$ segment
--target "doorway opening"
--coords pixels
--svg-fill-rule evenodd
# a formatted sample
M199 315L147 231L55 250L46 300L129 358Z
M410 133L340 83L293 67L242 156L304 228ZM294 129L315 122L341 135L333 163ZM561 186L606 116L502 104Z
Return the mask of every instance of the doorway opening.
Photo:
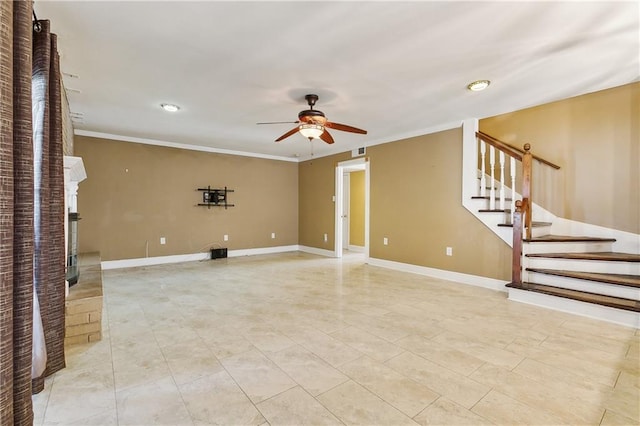
M335 236L334 257L341 258L345 252L349 254L359 254L364 257L364 262L368 262L369 252L369 164L368 158L363 157L338 163L336 167L335 208Z

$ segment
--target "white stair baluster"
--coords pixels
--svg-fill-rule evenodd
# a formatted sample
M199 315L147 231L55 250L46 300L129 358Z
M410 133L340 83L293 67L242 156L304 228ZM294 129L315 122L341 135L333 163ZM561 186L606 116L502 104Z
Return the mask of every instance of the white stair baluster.
M486 143L480 139L480 150L481 158L480 162L481 166L480 187L480 196L486 196L486 168L485 163L486 147Z
M510 166L511 188L511 223L513 223L513 219L515 212L516 190L515 192L516 172L516 160L513 156L510 159Z
M505 207L505 181L504 183L505 178L504 174L505 166L505 153L501 150L499 154L500 172L500 191L499 198L500 202L499 209L504 211Z
M491 175L490 184L490 192L489 209L494 211L496 207L495 204L495 195L496 197L495 190L495 148L492 146L489 147L490 160L489 165L490 163L490 171Z

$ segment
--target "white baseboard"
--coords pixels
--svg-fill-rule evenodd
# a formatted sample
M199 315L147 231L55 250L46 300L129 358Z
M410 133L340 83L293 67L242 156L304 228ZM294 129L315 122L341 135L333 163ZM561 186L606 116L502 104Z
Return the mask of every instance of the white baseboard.
M329 257L335 257L335 255L334 251L330 250L322 249L314 247L299 245L298 248L299 251L312 254Z
M290 245L288 246L282 246L259 248L246 249L230 250L228 252L228 257L233 257L248 256L265 254L282 253L286 252L299 251L299 245Z
M352 245L348 245L348 250L353 252L364 253L365 249L365 247L363 246Z
M509 282L490 278L438 269L375 258L369 258L368 264L375 266L432 277L485 288L498 291L507 292L505 285Z
M210 252L189 254L164 256L142 258L127 259L108 261L101 261L102 270L147 266L205 260L210 259ZM228 257L235 257L288 252L298 251L299 245L290 245L288 246L282 246L258 248L231 250L228 251Z
M200 253L181 255L176 255L140 258L115 260L111 261L102 261L101 266L103 270L114 269L128 268L146 266L175 263L187 262L205 260L210 258L210 252Z

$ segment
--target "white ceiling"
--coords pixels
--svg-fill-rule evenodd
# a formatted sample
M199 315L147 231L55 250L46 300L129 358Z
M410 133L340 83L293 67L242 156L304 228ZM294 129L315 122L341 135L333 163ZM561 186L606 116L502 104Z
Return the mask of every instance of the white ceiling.
M309 158L311 143L298 133L276 144L273 140L292 128L293 124L255 125L265 121L296 121L298 112L307 108L303 95L316 92L320 98L316 106L332 121L369 130L368 136L332 131L336 143L332 146L314 140L313 150L317 156L421 134L473 117L481 118L637 81L640 75L640 2L627 2L283 2L49 1L35 0L38 19L51 19L53 32L57 32L62 71L79 77L64 77L71 110L84 116L75 126L76 130L275 156ZM491 79L492 85L484 92L472 93L465 86L476 79ZM172 115L158 107L162 102L176 103L183 109Z

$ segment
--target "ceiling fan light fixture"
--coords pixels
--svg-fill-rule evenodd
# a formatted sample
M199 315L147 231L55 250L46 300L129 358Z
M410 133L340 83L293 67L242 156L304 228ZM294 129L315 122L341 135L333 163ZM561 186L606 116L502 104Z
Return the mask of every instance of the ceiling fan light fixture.
M299 126L299 132L305 137L311 139L320 137L324 131L324 127L320 125L312 123L304 123Z
M490 85L490 81L488 80L477 80L467 85L468 90L473 91L480 91L484 90Z
M161 108L168 112L176 112L180 110L180 108L178 105L166 103L163 103L159 106L161 106Z

